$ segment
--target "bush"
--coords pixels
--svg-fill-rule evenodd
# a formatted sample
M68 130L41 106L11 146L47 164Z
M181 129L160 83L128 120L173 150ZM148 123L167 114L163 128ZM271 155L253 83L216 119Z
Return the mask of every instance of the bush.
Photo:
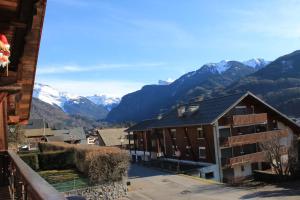
M123 177L127 175L127 172L129 164L129 156L124 152L120 153L104 154L91 154L93 155L90 162L88 172L88 177L91 184L94 184L114 181L118 181L122 180Z
M34 153L27 153L25 154L20 154L20 156L25 163L30 166L33 170L37 170L39 169L39 165L38 154Z
M40 152L48 152L59 151L72 150L74 149L74 145L69 144L62 142L42 142L38 144Z
M73 151L55 151L53 152L48 152L40 153L38 156L39 163L40 169L44 170L61 169L66 169L75 168L74 161L74 155Z
M102 147L89 145L75 144L69 144L61 142L50 142L48 143L40 143L39 145L40 151L45 152L59 151L72 152L73 156L69 155L64 155L74 158L73 162L77 169L88 177L91 184L103 183L104 182L121 180L126 175L129 165L129 156L123 151L119 148L115 147ZM45 158L44 162L45 164L50 161ZM55 163L60 163L55 159L53 158ZM64 161L62 155L62 161Z

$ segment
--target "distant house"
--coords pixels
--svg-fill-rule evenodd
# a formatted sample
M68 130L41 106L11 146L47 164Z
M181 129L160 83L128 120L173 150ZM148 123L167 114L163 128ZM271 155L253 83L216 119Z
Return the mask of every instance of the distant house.
M53 135L47 136L46 139L47 142L64 142L74 144L86 144L86 136L83 128L82 127L79 127L70 129L55 130L51 130L51 133L53 133Z
M128 140L126 137L127 134L126 133L124 128L111 128L109 129L99 129L97 130L99 134L99 145L102 146L114 146L118 147L125 148L128 146Z
M126 130L129 136L129 150L134 160L144 160L146 161L154 159L166 160L170 162L179 162L192 165L197 166L201 177L214 179L223 182L238 182L252 175L253 170L264 170L271 167L267 162L265 152L260 150L259 145L260 141L269 141L273 136L280 137L282 163L287 161L287 150L290 146L294 137L300 134L300 126L295 122L250 92L243 94L237 94L205 100L201 99L193 101L187 104L180 105L156 119L145 120L133 126Z
M42 119L30 119L28 125L24 126L24 135L28 144L28 149L35 149L37 148L37 144L38 142L45 141L45 138L49 136L53 136L54 134L46 122Z

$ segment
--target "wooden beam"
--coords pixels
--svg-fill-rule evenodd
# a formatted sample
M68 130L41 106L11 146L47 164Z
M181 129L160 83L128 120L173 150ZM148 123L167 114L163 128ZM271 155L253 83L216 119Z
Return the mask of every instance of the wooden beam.
M0 93L0 151L4 151L8 149L7 138L7 105L7 93Z
M4 86L0 86L0 92L6 92L12 94L20 92L22 89L22 85L17 83L15 84L13 84Z

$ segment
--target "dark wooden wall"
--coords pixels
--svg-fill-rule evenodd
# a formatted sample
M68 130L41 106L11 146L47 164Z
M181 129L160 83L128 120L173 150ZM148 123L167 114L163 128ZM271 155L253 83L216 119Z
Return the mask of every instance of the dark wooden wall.
M8 146L7 145L7 94L5 93L0 93L0 151L3 151L7 150Z

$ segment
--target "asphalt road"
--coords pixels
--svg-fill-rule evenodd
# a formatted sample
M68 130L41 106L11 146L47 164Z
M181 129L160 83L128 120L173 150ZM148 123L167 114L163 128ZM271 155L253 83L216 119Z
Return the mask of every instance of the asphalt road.
M131 183L128 196L126 199L133 200L190 200L194 199L201 200L230 200L241 199L245 200L262 199L267 200L271 199L300 200L300 186L299 182L296 184L291 184L288 186L279 186L269 185L257 188L241 188L231 187L213 182L207 181L203 179L190 177L188 176L170 174L156 170L137 165L132 165L129 172L129 176Z

